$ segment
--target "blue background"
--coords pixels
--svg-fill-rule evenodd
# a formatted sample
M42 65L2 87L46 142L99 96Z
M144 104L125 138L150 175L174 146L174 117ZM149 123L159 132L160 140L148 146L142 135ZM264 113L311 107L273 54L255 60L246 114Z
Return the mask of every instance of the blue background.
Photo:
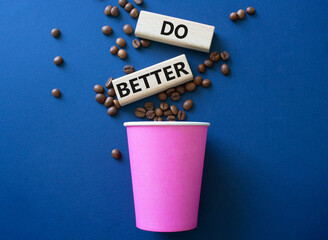
M141 101L124 107L114 119L107 115L105 107L95 102L93 87L97 83L104 84L109 76L118 77L124 74L121 68L128 63L140 69L181 54L186 54L195 75L197 65L207 58L208 54L153 42L150 48L136 50L130 45L133 37L124 35L122 28L127 22L135 28L136 22L122 8L118 18L107 17L102 13L107 4L117 5L116 1L99 0L79 1L10 0L0 3L0 77L0 239L226 239L328 239L328 176L328 123L327 1L196 1L147 1L137 8L217 26L211 50L227 50L230 54L231 75L224 77L220 72L218 64L203 75L213 81L210 89L199 87L196 92L185 94L177 105L180 109L184 99L192 98L196 106L188 114L188 120L212 122L209 130L200 207L198 228L189 232L173 233L156 233L139 230L135 226L132 190L125 128L121 125L124 121L137 120L133 110L146 101ZM128 59L124 61L109 54L109 49L120 35L127 40ZM255 7L257 13L233 24L229 19L229 13L250 5ZM113 148L120 149L124 157L119 161L111 158L110 153ZM105 37L101 32L102 25L111 25L115 33ZM65 59L64 67L56 67L52 61L58 54ZM54 27L60 28L62 35L60 39L54 39L49 32ZM59 88L63 94L61 99L55 99L51 94L52 88ZM160 104L156 96L148 99Z

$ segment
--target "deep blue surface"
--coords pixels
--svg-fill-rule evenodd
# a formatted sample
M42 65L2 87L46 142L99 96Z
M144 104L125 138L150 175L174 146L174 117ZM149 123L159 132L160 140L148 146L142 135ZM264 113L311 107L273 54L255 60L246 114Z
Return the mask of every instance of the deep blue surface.
M77 1L11 0L0 3L0 82L0 239L189 239L280 239L328 239L328 140L328 66L327 1L251 1L240 0L234 1L147 1L138 8L217 26L212 50L227 50L231 56L229 63L232 72L228 78L220 73L218 64L204 75L213 81L210 89L199 87L196 92L184 95L182 99L194 99L195 107L188 115L188 120L212 122L209 130L200 207L198 228L189 232L175 233L155 233L142 231L135 227L133 199L125 128L121 125L124 121L137 120L133 112L143 101L124 107L115 118L109 118L104 107L94 101L93 84L104 84L109 76L118 77L123 75L122 67L128 63L140 69L181 54L185 52L195 75L198 64L207 58L208 54L153 42L150 48L137 50L131 47L132 37L127 37L121 28L127 23L135 27L136 22L122 9L118 18L107 17L102 13L107 4L117 5L116 1ZM123 61L109 54L109 49L120 35L127 39L129 59ZM229 12L248 7L249 3L256 8L256 15L234 23L229 20ZM112 148L119 148L124 155L121 161L112 160L110 153ZM100 32L103 25L111 25L115 33L107 38ZM65 61L64 67L56 67L51 60L60 54ZM54 26L62 31L61 39L54 39L49 33ZM63 94L61 100L51 96L51 88L59 88ZM157 97L151 97L150 100L159 104Z

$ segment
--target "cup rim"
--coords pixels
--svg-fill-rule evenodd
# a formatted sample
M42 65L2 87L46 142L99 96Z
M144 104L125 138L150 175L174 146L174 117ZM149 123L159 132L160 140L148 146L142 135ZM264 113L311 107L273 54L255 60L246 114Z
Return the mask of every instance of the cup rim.
M185 121L187 122L166 121L133 121L129 122L124 122L123 124L125 127L130 126L210 126L210 123L208 122L191 122Z

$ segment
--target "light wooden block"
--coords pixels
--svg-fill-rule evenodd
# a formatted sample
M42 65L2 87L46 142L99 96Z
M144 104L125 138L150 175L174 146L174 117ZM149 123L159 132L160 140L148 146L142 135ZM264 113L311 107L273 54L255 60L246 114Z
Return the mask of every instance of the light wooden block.
M115 90L117 98L121 106L123 106L136 101L158 93L172 87L174 87L187 82L193 79L193 75L185 55L184 54L173 58L154 65L113 80L113 86Z
M210 49L215 27L208 25L195 22L172 17L167 16L146 11L141 11L140 13L135 31L135 35L138 37L160 42L173 45L191 49L209 53Z

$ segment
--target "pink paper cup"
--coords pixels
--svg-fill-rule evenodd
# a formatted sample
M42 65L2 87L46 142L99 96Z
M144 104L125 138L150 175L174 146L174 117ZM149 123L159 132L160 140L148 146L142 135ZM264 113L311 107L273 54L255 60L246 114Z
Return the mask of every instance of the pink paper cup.
M128 141L132 181L134 200L136 222L136 226L141 229L149 231L162 232L171 232L191 230L197 227L198 212L202 178L205 151L208 123L202 122L175 122L126 122Z

